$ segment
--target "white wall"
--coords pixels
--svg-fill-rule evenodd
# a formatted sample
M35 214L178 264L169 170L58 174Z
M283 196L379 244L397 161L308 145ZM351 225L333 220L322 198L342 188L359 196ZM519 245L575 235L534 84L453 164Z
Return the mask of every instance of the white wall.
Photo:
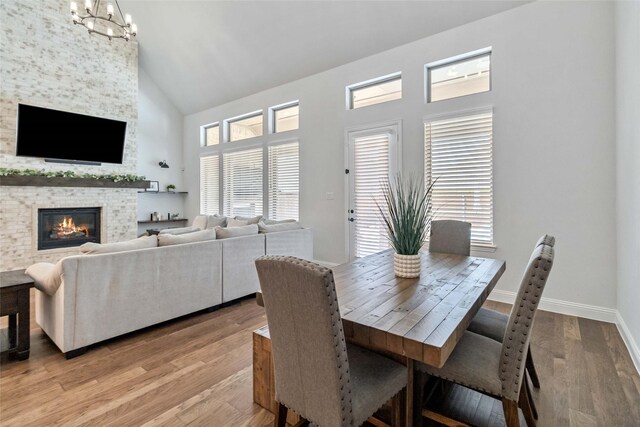
M177 186L177 191L185 191L183 172L184 167L182 145L183 123L183 116L154 82L150 78L141 68L138 75L139 79L138 112L138 153L137 174L145 176L148 180L159 181L159 187L160 191L166 191L166 185L172 183ZM165 218L169 212L179 213L182 218L185 213L184 196L176 194L138 194L138 220L148 220L151 212L157 211ZM170 168L162 168L157 164L162 160L166 160Z
M618 231L617 236L618 272L618 309L623 323L622 327L627 329L627 343L636 356L636 365L640 370L640 311L638 307L640 300L640 120L640 2L616 2L616 88L617 172L617 209Z
M536 2L297 81L185 117L184 128L185 184L190 190L186 210L191 217L198 212L199 126L295 99L300 99L301 223L314 228L315 258L335 262L345 262L345 201L344 150L345 128L402 118L403 170L423 172L423 120L425 116L477 106L494 105L495 242L498 248L495 254L480 253L507 260L507 271L498 285L501 290L515 291L536 239L545 232L557 236L557 262L544 296L563 300L609 308L616 308L615 219L616 215L615 182L614 54L613 5L605 2ZM493 47L492 64L493 92L425 105L423 97L423 66L427 63L489 46ZM386 104L345 112L344 86L397 71L403 72L403 99ZM335 200L326 200L324 196L327 191L335 193Z

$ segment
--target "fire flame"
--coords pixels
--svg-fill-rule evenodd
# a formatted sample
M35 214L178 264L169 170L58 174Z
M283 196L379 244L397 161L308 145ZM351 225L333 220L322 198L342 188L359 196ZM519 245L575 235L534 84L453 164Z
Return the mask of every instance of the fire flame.
M84 233L87 238L88 236L88 230L87 226L76 226L74 222L72 217L67 217L65 216L62 222L58 224L54 231L60 237L64 237L73 234Z

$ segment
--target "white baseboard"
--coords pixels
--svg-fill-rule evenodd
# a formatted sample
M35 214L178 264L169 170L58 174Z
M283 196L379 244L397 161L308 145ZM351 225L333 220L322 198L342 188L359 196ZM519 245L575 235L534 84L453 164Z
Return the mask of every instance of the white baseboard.
M542 297L539 307L542 310L568 315L581 317L611 323L617 323L617 310L613 309L590 305ZM513 304L516 296L515 292L494 289L487 299L495 301Z
M584 304L542 297L539 307L542 310L568 315L581 317L611 323L615 323L622 338L630 354L636 369L640 374L640 349L631 334L624 320L616 309L607 308ZM515 292L494 289L487 299L510 304L513 304L516 296Z
M617 320L616 324L620 334L628 349L630 353L633 362L637 371L640 373L640 349L635 341L622 316L617 311Z

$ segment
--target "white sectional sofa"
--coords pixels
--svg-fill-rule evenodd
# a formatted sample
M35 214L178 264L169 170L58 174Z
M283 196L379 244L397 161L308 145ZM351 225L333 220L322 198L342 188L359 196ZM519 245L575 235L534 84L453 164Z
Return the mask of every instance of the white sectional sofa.
M88 345L204 309L215 307L259 291L259 283L254 263L255 259L266 254L292 255L309 260L313 259L313 238L312 229L303 229L140 249L94 255L71 256L61 260L61 283L54 293L36 290L36 321L45 332L68 358L82 354Z

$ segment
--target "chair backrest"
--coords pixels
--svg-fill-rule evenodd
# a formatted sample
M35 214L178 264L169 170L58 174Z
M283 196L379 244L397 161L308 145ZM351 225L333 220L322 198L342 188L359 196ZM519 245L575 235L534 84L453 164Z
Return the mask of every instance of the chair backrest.
M516 298L508 320L503 341L499 375L502 383L503 397L517 402L524 375L524 368L534 319L541 296L553 264L554 256L554 247L547 245L539 245L534 249L525 272Z
M555 237L547 234L545 234L539 238L535 246L546 245L553 247L555 244Z
M435 220L431 222L431 229L429 241L429 251L434 252L447 253L461 255L470 255L471 224L467 222L452 220Z
M322 426L349 426L353 423L350 376L346 347L332 271L315 263L289 256L265 256L255 260L269 326L275 374L276 400L295 411L308 420Z

